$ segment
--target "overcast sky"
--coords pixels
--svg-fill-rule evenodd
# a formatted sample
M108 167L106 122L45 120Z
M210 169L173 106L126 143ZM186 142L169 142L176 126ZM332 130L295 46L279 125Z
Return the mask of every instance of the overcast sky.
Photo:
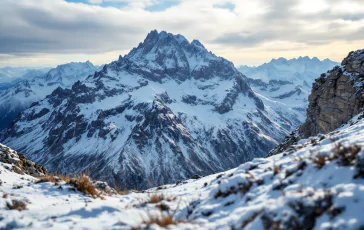
M340 62L349 51L364 48L364 7L363 0L199 0L38 0L0 0L0 66L54 66L65 62L89 60L96 64L108 63L117 59L119 54L125 54L145 38L148 32L155 29L183 35L189 40L198 39L211 51L234 62L237 67L243 64L257 65L279 57L291 58L301 56L315 56L321 59L328 58Z

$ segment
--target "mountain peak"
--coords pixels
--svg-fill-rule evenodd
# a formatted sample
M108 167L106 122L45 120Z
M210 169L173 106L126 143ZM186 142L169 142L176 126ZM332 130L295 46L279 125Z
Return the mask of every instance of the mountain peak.
M208 79L214 76L214 71L221 73L223 66L225 69L223 74L216 74L216 75L230 78L237 72L232 63L222 58L215 55L207 50L200 41L196 40L190 42L183 36L179 34L175 35L164 31L159 32L156 30L152 30L146 37L144 41L134 48L125 56L118 61L119 65L128 65L129 71L144 72L144 75L149 77L150 80L159 81L168 76L168 77L183 81L190 78L201 78Z
M202 48L205 49L204 45L202 43L201 44L199 40L193 40L191 44Z

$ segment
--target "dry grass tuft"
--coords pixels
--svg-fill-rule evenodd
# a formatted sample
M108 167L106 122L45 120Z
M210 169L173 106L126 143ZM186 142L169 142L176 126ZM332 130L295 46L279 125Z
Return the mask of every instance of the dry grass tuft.
M37 183L41 183L48 182L55 183L57 186L60 181L64 181L68 184L73 186L74 188L83 193L92 196L93 198L100 197L100 194L94 185L93 185L89 175L91 174L87 171L83 173L76 174L75 173L73 177L56 173L55 174L51 174L41 177L39 181L35 182Z
M79 191L85 194L91 195L93 198L100 197L100 193L98 192L96 188L92 183L88 172L84 173L81 173L74 176L68 183L73 186Z
M184 221L178 220L177 221L173 220L173 216L169 215L163 215L159 217L149 215L148 218L148 220L143 221L143 225L144 224L148 226L153 225L151 224L156 224L161 227L165 228L170 225L176 225L180 223L184 223Z
M115 190L117 194L121 195L125 195L129 194L129 191L127 189L123 188L122 187L117 185L114 183L114 190Z
M71 177L67 175L64 175L57 173L53 174L49 174L39 178L41 179L35 183L41 183L48 182L55 183L55 185L58 185L58 182L61 181L66 181L64 182L69 183L71 179Z
M161 193L159 194L154 193L149 195L149 203L156 204L154 203L159 203L164 200L170 202L177 199L175 198L177 197L169 197Z
M274 164L273 171L273 175L277 175L278 174L282 171L280 167L275 165Z
M17 210L19 211L26 210L26 203L24 201L18 200L12 200L11 203L6 202L8 203L6 205L9 210Z
M321 169L326 163L326 159L327 157L323 155L319 154L318 154L314 157L313 162L317 168Z
M345 166L352 165L355 161L357 154L361 151L361 147L355 144L350 144L352 145L345 146L340 143L336 144L334 150L334 154L333 158L335 159L337 158L339 159L339 163Z

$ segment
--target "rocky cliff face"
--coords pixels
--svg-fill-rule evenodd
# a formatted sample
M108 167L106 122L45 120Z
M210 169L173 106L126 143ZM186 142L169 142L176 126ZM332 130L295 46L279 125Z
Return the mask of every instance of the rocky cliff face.
M268 155L269 156L282 152L301 139L306 138L320 134L325 134L334 130L345 124L356 115L363 112L364 100L364 50L359 50L355 52L350 52L348 56L342 61L341 65L334 68L326 73L321 74L315 81L312 86L312 91L309 97L309 104L307 112L306 122L284 139L282 143L273 149Z
M364 105L364 98L363 94L364 90L363 84L364 80L364 50L357 50L359 51L349 53L349 55L342 61L341 66L336 67L327 73L322 74L313 84L311 94L309 97L309 106L307 112L307 120L300 128L299 133L305 137L313 136L319 133L324 134L333 130L348 122L352 117L361 112Z
M282 115L263 103L251 89L244 75L237 70L232 63L210 52L197 40L190 42L182 36L163 32L152 31L141 44L127 55L105 66L102 70L82 81L78 81L69 89L58 88L43 100L32 105L4 134L3 141L13 148L27 153L33 160L45 164L48 169L62 173L80 171L89 168L93 178L98 178L130 188L144 188L188 178L195 174L207 174L229 169L256 157L262 156L282 139L294 125L291 121L294 114L287 113Z

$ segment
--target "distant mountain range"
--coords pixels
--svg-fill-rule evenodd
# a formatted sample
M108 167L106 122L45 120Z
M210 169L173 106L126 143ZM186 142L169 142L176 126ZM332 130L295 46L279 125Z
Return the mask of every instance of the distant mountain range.
M37 76L41 76L47 73L50 69L51 68L37 68L17 67L3 67L5 68L0 68L0 90L6 89L11 87L12 86L13 86L18 82L25 80L30 79Z
M12 120L15 120L19 113L26 109L34 102L41 100L54 91L57 87L61 87L65 88L69 87L78 80L83 80L89 75L94 73L97 69L90 61L83 63L70 63L58 66L45 73L37 71L27 71L22 78L27 78L27 80L21 80L5 89L0 91L0 131L9 126Z
M267 105L282 113L289 111L296 113L299 120L303 122L306 116L306 111L308 104L308 97L311 91L311 86L315 79L335 66L340 64L327 59L321 61L315 57L312 59L306 56L288 60L284 58L272 59L271 61L260 66L254 67L243 66L239 67L239 71L246 75L249 83L252 88L263 101Z

